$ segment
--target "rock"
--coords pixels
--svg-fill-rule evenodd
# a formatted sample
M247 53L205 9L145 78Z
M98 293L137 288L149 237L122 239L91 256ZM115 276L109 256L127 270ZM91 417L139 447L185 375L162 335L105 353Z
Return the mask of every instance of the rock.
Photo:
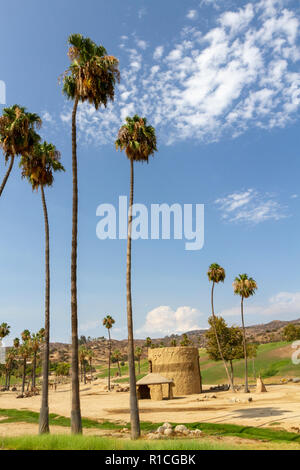
M201 436L202 432L200 429L194 429L196 430L192 430L191 433L193 436L197 437Z
M175 428L175 432L178 433L184 433L189 432L188 428L184 425L177 425Z
M300 382L300 378L298 377L292 379L293 383L299 383Z
M253 401L253 398L252 397L248 397L248 400L246 401L251 402Z
M167 422L165 423L161 426L165 429L172 429L172 425L169 423Z
M172 428L168 428L164 430L164 435L167 436L171 436L173 435L173 431Z
M165 428L163 426L159 426L161 427L158 427L156 432L159 434L164 434Z

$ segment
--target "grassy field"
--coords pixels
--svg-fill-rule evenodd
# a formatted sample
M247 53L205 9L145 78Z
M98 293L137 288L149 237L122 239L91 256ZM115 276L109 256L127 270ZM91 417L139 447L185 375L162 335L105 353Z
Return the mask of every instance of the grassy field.
M232 443L219 443L206 439L194 441L190 440L179 440L153 441L141 440L135 441L116 439L109 439L98 437L49 435L50 436L28 436L13 438L0 438L0 449L11 450L126 450L183 450L239 450L254 449L258 447L250 444L235 445ZM269 448L279 448L271 445Z

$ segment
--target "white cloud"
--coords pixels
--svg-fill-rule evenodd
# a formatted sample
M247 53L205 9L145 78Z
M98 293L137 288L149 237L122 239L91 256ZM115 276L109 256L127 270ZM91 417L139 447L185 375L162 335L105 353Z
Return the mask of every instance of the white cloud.
M157 46L154 52L153 56L154 60L157 60L161 58L162 56L164 51L164 47L162 46Z
M141 19L145 16L146 16L147 12L147 9L144 7L143 7L139 9L138 12L138 18Z
M300 317L300 292L280 292L275 295L271 297L268 301L266 305L246 305L245 309L245 313L250 315L265 316L282 317L282 319L285 315L291 316ZM230 309L227 309L220 312L220 315L224 317L239 316L241 315L240 310L240 306L237 306Z
M122 50L127 56L127 61L122 57L121 84L117 89L115 101L108 109L90 115L86 106L82 108L80 131L88 140L99 145L110 142L111 136L116 134L128 105L122 97L130 96L131 107L138 113L148 117L149 122L156 127L160 141L167 144L188 139L209 142L219 141L225 134L235 138L250 128L271 129L285 126L296 118L300 109L299 32L299 20L295 12L278 0L261 0L255 3L251 2L239 8L232 8L219 14L205 35L196 27L183 27L172 47L158 45L153 52L153 61L145 60L141 39L139 46L133 34L133 40L139 49L130 48L128 39ZM265 208L261 217L275 211L276 207L272 203ZM62 113L62 120L67 121L68 115ZM159 61L159 69L155 68L156 62ZM252 216L259 219L259 213Z
M257 191L253 189L249 189L246 191L232 193L222 198L217 199L215 202L221 212L223 219L230 222L246 222L255 224L269 220L278 220L287 217L284 207L279 204L273 197L268 194L261 194Z
M45 122L50 123L54 123L54 120L52 116L48 111L44 111L42 114L42 120Z
M176 308L178 310L174 310L169 306L160 306L147 313L146 321L142 328L138 329L136 333L139 335L149 335L161 337L161 336L173 334L180 334L189 331L199 329L199 319L200 313L197 309L185 306Z
M190 10L189 10L186 16L186 18L191 19L191 20L196 19L198 15L196 10L192 9Z

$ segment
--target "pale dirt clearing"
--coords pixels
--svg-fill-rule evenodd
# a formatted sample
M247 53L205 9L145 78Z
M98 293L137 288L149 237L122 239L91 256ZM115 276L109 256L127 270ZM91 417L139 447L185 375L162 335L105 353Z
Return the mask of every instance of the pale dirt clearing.
M286 384L282 385L267 385L268 392L261 394L252 393L250 394L226 392L217 392L192 395L163 401L139 400L141 421L162 422L168 421L179 423L201 422L224 423L231 423L249 426L261 427L268 426L285 428L290 431L296 431L291 428L300 428L300 384ZM81 402L82 416L88 418L100 421L107 420L122 424L129 422L129 393L121 392L107 392L103 390L106 383L104 380L98 380L91 384L81 386ZM40 396L21 399L16 399L17 392L0 392L0 408L39 411L40 407ZM50 390L49 399L50 412L65 416L70 416L71 400L70 385L61 385L56 392ZM252 396L253 402L246 401ZM211 398L214 394L217 398ZM203 398L205 394L208 398ZM20 426L19 422L15 426Z

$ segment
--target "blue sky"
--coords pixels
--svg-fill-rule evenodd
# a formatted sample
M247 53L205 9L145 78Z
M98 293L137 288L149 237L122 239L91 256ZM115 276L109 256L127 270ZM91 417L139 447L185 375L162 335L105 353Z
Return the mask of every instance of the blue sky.
M246 324L300 318L299 257L299 166L300 49L299 44L300 6L298 1L281 0L235 1L202 0L195 1L87 0L83 3L76 0L46 2L11 0L1 10L1 58L0 79L6 83L6 105L18 103L43 116L43 137L57 145L67 172L57 176L55 184L47 193L51 232L52 316L51 340L68 341L70 337L70 290L69 273L71 229L71 148L70 121L71 105L62 95L58 78L68 66L67 39L72 32L87 35L120 59L121 81L117 88L114 104L97 111L87 105L81 106L78 113L79 205L79 322L81 335L100 336L105 333L100 320L108 313L117 320L112 334L118 338L126 338L126 294L125 290L126 240L99 241L96 236L96 207L102 203L117 204L119 195L127 195L129 187L129 165L125 156L114 150L115 135L125 117L136 112L147 117L157 130L159 151L148 165L136 165L135 201L148 206L152 203L205 204L205 245L201 251L186 251L182 240L137 240L133 249L133 295L136 336L159 336L206 326L210 310L210 287L205 274L210 263L219 262L226 270L226 282L216 289L216 311L224 315L229 324L240 324L239 299L233 296L232 281L237 274L246 272L257 280L259 288L255 297L246 303ZM37 330L43 325L44 263L44 229L40 195L32 192L26 181L21 181L17 164L0 201L1 224L0 237L0 322L7 321L12 327L12 338L25 328ZM1 178L5 170L3 158L0 165Z

